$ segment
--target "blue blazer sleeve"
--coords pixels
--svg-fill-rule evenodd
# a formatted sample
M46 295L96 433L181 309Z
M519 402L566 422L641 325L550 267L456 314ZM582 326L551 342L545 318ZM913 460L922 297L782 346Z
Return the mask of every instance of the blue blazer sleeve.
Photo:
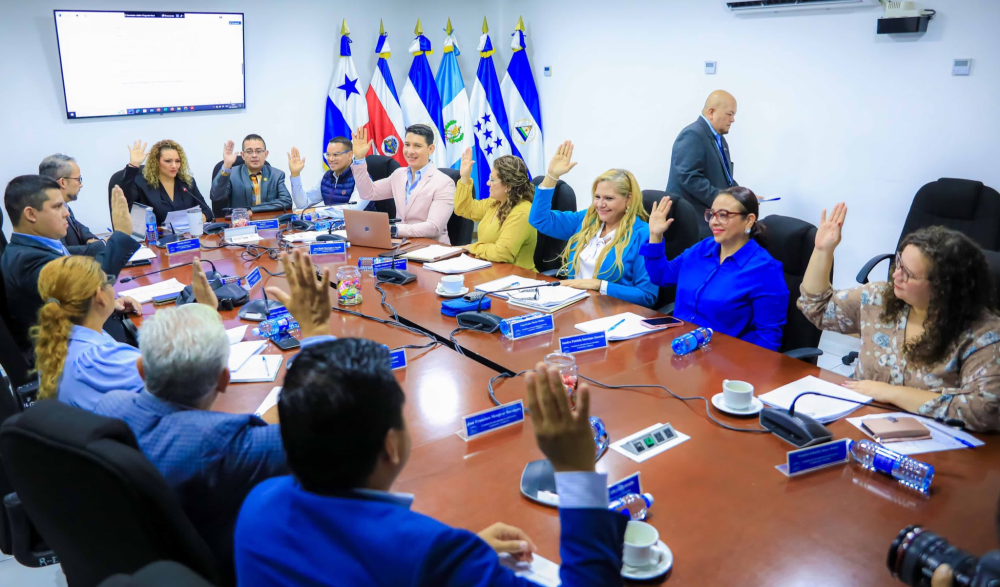
M651 307L655 304L658 293L658 287L650 281L645 264L645 260L640 254L641 243L648 242L649 236L647 223L637 220L633 232L632 239L623 256L622 262L625 269L625 275L616 281L608 280L607 293L611 296L640 306ZM614 258L609 254L602 265L601 270L596 277L606 279L607 271Z
M776 351L780 348L784 326L787 319L789 293L785 281L783 268L779 261L772 260L761 273L759 282L760 286L752 294L751 300L753 316L751 330L741 339L765 348Z
M587 210L577 212L557 211L552 210L551 206L554 189L540 187L535 190L534 197L529 215L529 224L543 234L562 240L567 240L579 231Z

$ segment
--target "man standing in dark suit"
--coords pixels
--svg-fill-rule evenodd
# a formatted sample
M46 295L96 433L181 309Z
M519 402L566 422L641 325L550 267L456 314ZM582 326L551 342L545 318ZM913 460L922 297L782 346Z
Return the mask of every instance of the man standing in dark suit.
M32 357L32 344L28 331L37 321L37 315L42 303L38 290L39 273L49 261L70 253L60 240L66 236L70 216L57 181L36 174L15 177L5 188L4 205L13 227L12 235L0 261L6 293L9 328L14 339L26 357ZM116 185L112 197L112 226L115 231L110 238L105 249L96 255L96 259L108 276L119 274L124 265L140 246L131 236L132 222L123 191ZM105 327L112 336L122 328L112 329ZM139 308L120 308L134 312Z
M265 142L260 135L250 134L243 140L241 154L245 164L234 167L236 159L233 140L224 144L222 169L213 179L210 195L213 202L221 202L223 206L231 208L246 208L253 212L276 211L289 211L292 207L292 198L285 184L285 173L265 162L268 154Z
M58 153L45 158L39 165L39 175L51 178L59 184L63 199L69 212L68 229L65 237L60 239L72 255L84 255L96 257L105 247L104 241L97 238L88 227L77 220L69 204L76 201L82 188L82 174L80 168L74 158Z
M700 238L712 236L707 221L703 218L704 211L710 208L719 191L738 185L733 176L733 164L725 137L735 120L737 106L735 98L727 92L718 90L709 95L700 118L682 130L673 144L669 177L666 191L684 198L693 205L698 215Z

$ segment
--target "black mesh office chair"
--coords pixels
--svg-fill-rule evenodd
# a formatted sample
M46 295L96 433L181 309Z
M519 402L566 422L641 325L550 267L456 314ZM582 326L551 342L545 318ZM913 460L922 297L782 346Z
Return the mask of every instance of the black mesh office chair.
M568 241L554 238L539 232L537 236L537 241L534 259L536 270L547 275L554 275L562 266L560 256ZM577 212L577 204L575 192L571 186L562 180L558 180L553 194L552 205L553 210L573 212ZM537 187L544 179L544 174L532 178L532 183Z
M101 583L99 587L213 587L213 584L207 581L196 573L183 565L172 561L159 561L148 565L133 575L129 576L121 574L110 577Z
M132 573L152 562L163 560L173 560L184 564L210 581L219 582L219 572L212 554L186 516L174 494L158 471L138 449L134 435L123 421L99 416L57 401L41 401L23 413L7 420L0 429L0 456L24 509L59 558L69 584L78 587L90 587L117 573Z
M463 246L471 243L474 227L474 223L471 219L464 218L453 213L448 222L447 228L451 246ZM460 178L460 174L459 170L451 168L438 168L438 170L448 176L457 184Z
M124 180L125 170L123 169L115 172L110 178L108 186L108 195L109 217L111 214L112 193L113 189L116 185L121 186ZM144 166L141 166L139 171L140 175Z
M668 219L673 217L674 221L664 235L665 254L668 259L674 259L687 249L699 241L699 225L697 215L694 209L687 200L675 195L668 195L665 191L657 190L642 190L643 206L648 215L652 209L653 204L658 202L665 197L670 197L672 204ZM663 312L669 313L672 308L676 292L676 286L670 285L659 288L657 300L654 307Z
M370 155L365 158L369 174L373 181L388 178L397 169L401 167L397 160L387 156L375 155ZM389 218L396 218L396 209L394 199L391 198L374 202L375 211L383 212L388 214Z
M226 202L217 202L211 199L210 193L211 187L210 183L208 197L209 203L213 211L213 213L217 219L224 219L226 215L224 208L229 208L228 203ZM214 167L211 177L213 182L223 166L223 161L219 161ZM241 155L237 155L236 160L233 165L233 167L244 164L245 163ZM265 162L266 167L270 165L269 163Z
M7 300L2 271L0 271L0 364L10 379L12 387L16 389L37 381L37 377L32 376L30 372L34 369L34 364L26 358L16 343L7 325L10 323L7 307Z

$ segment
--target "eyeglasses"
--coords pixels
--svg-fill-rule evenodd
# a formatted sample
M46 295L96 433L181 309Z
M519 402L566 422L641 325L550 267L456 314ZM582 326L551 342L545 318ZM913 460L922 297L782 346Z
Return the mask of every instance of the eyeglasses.
M729 221L730 216L746 216L749 214L747 213L732 212L727 210L718 210L706 209L704 213L704 218L706 222L711 222L713 218L717 217L721 223L725 223Z
M331 153L326 153L325 152L324 157L328 160L334 157L341 156L352 152L352 150L345 150L343 151Z
M915 277L902 263L901 254L897 252L895 256L895 267L899 269L901 273L900 283L906 283L911 280L915 280L918 281L926 279L925 277Z
M66 179L70 179L75 180L82 184L83 179L82 174L81 176L75 177L70 177L68 176L63 178Z
M105 274L103 280L103 286L113 286L116 281L117 277L116 275Z
M540 289L536 288L522 290L510 292L507 297L513 297L520 300L539 300L539 290ZM504 291L502 289L498 291Z
M257 149L255 150L249 150L243 151L247 154L250 155L263 156L266 152L266 150L262 149Z

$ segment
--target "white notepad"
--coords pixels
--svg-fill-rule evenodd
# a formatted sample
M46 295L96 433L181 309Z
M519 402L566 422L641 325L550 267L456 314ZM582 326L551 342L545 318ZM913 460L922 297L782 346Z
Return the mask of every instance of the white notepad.
M157 254L146 246L142 246L131 256L127 263L157 258Z
M283 388L279 386L272 389L255 412L258 417L260 417L270 409L277 405L279 396L282 389Z
M248 359L262 351L267 344L267 340L239 342L230 346L230 353L228 361L228 367L231 373L238 371Z
M282 355L254 355L247 359L246 361L238 370L231 372L230 381L232 383L267 382L274 381L281 367Z
M492 266L492 262L474 258L463 254L458 257L441 261L430 263L424 263L423 268L433 271L446 274L460 274L487 268Z
M399 256L416 261L426 262L459 253L463 250L462 247L450 247L442 245L431 245Z
M242 326L236 327L231 329L227 329L226 333L229 339L230 345L236 344L242 341L248 327L246 324Z
M812 391L865 403L870 403L872 398L833 383L822 380L814 376L808 376L759 396L760 400L769 406L787 410L798 395L807 391ZM858 404L820 396L810 395L801 398L795 404L795 411L811 417L823 423L831 422L844 416L862 406Z
M129 296L135 299L140 303L147 303L151 301L153 297L181 292L187 286L174 278L168 280L127 290L117 292L119 297L125 296Z
M574 325L576 329L586 333L606 332L607 341L617 341L629 339L656 332L660 329L645 328L640 322L646 318L630 312L628 312L608 317L594 320ZM612 329L611 328L621 320L625 321Z

